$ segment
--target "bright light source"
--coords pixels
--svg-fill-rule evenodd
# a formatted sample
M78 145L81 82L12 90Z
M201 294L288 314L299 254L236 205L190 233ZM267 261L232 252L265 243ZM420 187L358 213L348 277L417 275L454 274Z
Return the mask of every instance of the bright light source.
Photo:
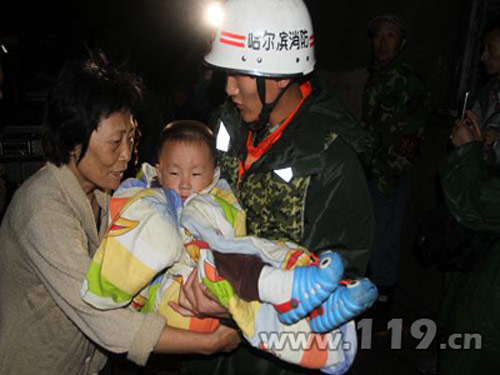
M206 15L206 19L210 25L216 27L220 26L223 20L224 16L223 8L221 3L217 2L213 2L215 3L212 3L207 6Z
M1 46L0 44L2 50L6 55L8 52L8 51L5 45L1 44Z

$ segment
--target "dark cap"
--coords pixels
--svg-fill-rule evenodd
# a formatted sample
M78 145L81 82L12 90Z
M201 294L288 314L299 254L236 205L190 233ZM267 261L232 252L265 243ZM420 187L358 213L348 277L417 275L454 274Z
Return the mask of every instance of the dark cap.
M397 26L400 30L403 36L406 36L407 32L406 25L404 21L399 17L393 14L385 14L374 17L370 20L368 24L368 31L371 33L375 30L382 21L387 21L392 23Z

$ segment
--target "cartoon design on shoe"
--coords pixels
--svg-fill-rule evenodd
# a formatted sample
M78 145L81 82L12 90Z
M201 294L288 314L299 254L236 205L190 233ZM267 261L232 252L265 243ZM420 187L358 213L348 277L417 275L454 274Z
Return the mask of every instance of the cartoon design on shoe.
M328 332L341 325L347 322L367 309L374 303L378 295L377 287L367 278L363 278L352 282L345 286L339 286L322 305L313 311L310 315L310 326L312 331L320 333L324 332Z
M307 315L327 299L336 288L344 270L342 259L336 252L328 251L321 254L318 261L306 266L296 267L293 271L292 297L288 302L278 305L274 305L278 313L279 320L285 324L290 324L294 323Z

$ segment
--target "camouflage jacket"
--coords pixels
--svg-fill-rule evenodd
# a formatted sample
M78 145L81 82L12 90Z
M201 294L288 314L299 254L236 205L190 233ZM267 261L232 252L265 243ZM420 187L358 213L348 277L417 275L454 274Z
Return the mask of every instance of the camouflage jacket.
M410 170L414 161L420 152L423 136L424 125L428 120L429 92L412 70L405 64L401 63L400 56L396 58L386 66L373 66L363 92L362 125L372 133L376 140L377 145L370 171L370 179L376 180L380 191L390 194L398 187L400 176Z
M314 252L326 249L338 250L345 260L348 272L353 276L359 276L365 273L372 241L374 222L369 193L363 171L356 154L364 154L370 139L340 102L325 91L315 87L312 92L287 127L278 141L244 173L238 185L239 162L246 159L247 128L242 123L237 109L229 101L223 108L214 127L217 135L223 126L231 136L228 152L219 152L219 163L221 174L231 185L247 213L247 226L249 234L271 239L288 239L305 246ZM290 181L279 172L287 169L294 174Z

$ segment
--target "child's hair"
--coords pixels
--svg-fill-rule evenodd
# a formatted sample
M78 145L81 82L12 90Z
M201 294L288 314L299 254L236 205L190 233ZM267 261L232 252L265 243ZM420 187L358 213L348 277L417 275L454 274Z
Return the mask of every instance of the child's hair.
M168 123L163 129L157 154L157 158L159 161L162 150L167 143L177 142L200 143L204 143L208 146L211 159L215 166L216 162L216 150L215 139L213 133L208 126L201 122L193 120L179 120Z

